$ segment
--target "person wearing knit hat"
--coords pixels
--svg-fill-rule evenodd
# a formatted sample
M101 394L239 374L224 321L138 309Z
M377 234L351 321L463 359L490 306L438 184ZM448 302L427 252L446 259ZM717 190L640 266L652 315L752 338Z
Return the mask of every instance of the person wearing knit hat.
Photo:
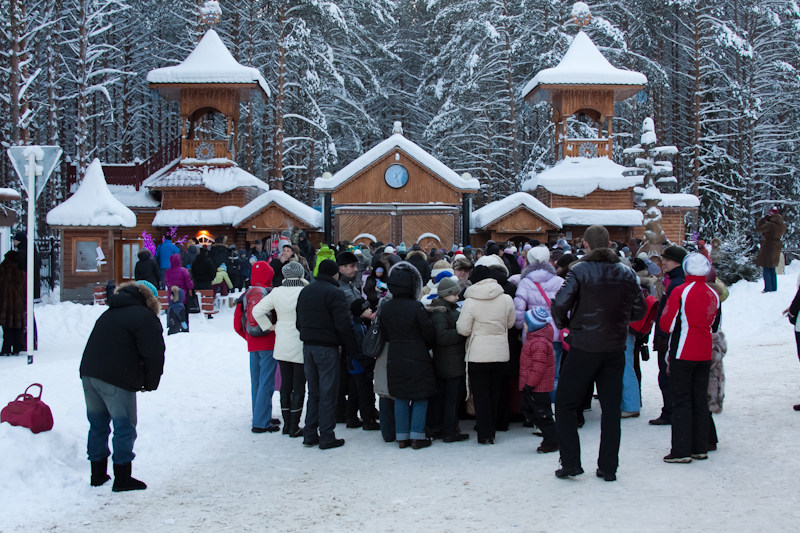
M683 246L673 245L666 248L662 253L662 258L667 259L679 264L682 263L683 259L687 256L688 252Z
M145 280L140 280L135 283L144 286L149 289L156 298L158 298L158 289L151 283Z
M396 251L395 248L390 245L388 245L384 248L383 253L386 254L391 254L389 255L395 254Z
M334 278L338 277L338 266L336 262L329 259L327 259L322 261L319 265L318 271L318 275L323 275L328 276Z
M708 382L713 350L712 333L718 331L720 300L718 294L706 284L705 276L711 268L703 254L693 253L686 256L683 262L686 279L685 283L671 291L659 320L659 329L669 334L668 347L671 392L674 406L671 418L672 432L672 447L670 453L663 460L668 463L690 463L693 459L700 460L707 459L709 435Z
M287 286L297 286L292 283L287 283L287 281L292 280L302 279L304 277L305 271L300 263L296 261L291 261L282 267L282 274L284 279L282 285Z
M527 259L529 264L541 263L545 263L549 261L550 257L550 251L546 247L540 246L532 248L527 252Z
M553 329L549 312L546 307L538 306L525 312L525 322L527 330L520 357L519 389L521 393L520 409L527 419L542 431L543 441L537 449L537 453L550 453L558 450L558 439L552 412L550 394L554 387L556 363L552 340L553 336Z
M281 287L283 280L282 267L290 261L299 261L299 258L295 254L291 242L288 238L281 237L278 242L278 253L276 257L269 262L274 272L273 287Z
M406 243L402 242L398 245L397 249L398 253L406 253L407 249L405 244Z
M361 292L354 280L357 274L358 266L358 260L354 253L346 251L339 254L336 259L339 274L338 281L340 288L344 293L348 305L357 299L361 297Z
M446 278L452 277L454 275L450 272L446 271L441 271L435 278L435 284L437 284L441 281Z
M456 279L452 276L448 276L443 278L437 282L437 295L441 298L454 295L457 296L461 292L461 288Z

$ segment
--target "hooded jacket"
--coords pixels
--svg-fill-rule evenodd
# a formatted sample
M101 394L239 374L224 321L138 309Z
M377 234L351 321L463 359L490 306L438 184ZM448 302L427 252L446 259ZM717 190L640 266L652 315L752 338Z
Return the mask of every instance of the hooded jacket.
M522 279L518 286L514 300L516 314L515 327L521 330L524 324L524 315L527 310L538 306L550 309L552 300L563 284L564 280L557 275L555 269L548 263L533 263L524 269L521 275ZM559 339L560 330L554 328L554 336L552 340ZM546 295L546 299L537 286L537 282Z
M275 340L273 357L277 360L300 364L304 364L303 346L297 326L297 304L300 293L305 286L281 286L274 289L253 308L253 316L261 328L266 331L274 326ZM269 313L274 310L278 321L273 325L269 318ZM303 279L301 283L308 284Z
M164 282L168 290L171 290L171 287L175 286L184 291L184 298L182 303L185 303L185 294L186 294L195 287L188 269L181 266L181 260L179 255L177 254L170 257L170 261L171 267L164 273Z
M431 268L428 262L426 254L420 250L413 250L407 254L406 261L413 265L417 269L421 276L423 285L428 284L431 278Z
M720 303L718 294L706 284L704 276L696 276L688 275L684 284L674 290L670 295L659 321L660 330L670 333L669 353L670 360L707 361L712 359L712 332L717 332L720 317L719 313Z
M216 274L212 282L212 285L222 284L223 282L227 285L229 289L233 289L233 284L228 274L225 266L221 265L216 269Z
M465 299L456 327L459 334L468 338L466 346L466 361L474 363L499 362L507 362L510 358L508 339L508 330L514 326L516 318L513 300L494 278L486 278L472 285L464 291Z
M428 310L431 314L431 320L436 332L436 337L433 349L433 360L436 377L440 379L446 379L464 376L465 372L466 337L458 333L456 326L460 313L457 305L438 297L430 305Z
M148 287L131 282L120 284L109 300L109 308L97 320L85 348L80 366L80 376L92 377L123 389L134 392L144 389L149 391L156 390L163 372L165 348L162 325L159 318L160 306L157 298Z
M137 253L138 260L134 269L134 277L137 281L142 280L148 281L156 287L160 287L161 275L158 263L153 258L151 253L148 249L144 248Z
M336 260L334 251L329 248L327 244L322 244L316 258L316 265L314 266L313 275L316 278L318 274L318 269L319 265L323 260L330 259L334 261Z
M234 328L236 332L247 341L248 351L251 352L273 350L275 345L275 333L271 332L266 335L256 337L250 336L242 326L242 310L241 305L236 305L234 316ZM248 291L256 287L268 289L271 287L274 273L272 269L266 261L259 261L253 264L251 272L251 287Z
M645 300L632 269L622 264L619 255L608 248L600 248L591 251L572 266L562 287L556 295L552 308L552 314L557 327L571 329L567 341L571 346L587 352L625 352L629 323L643 318L646 312Z
M389 392L392 397L404 400L425 400L436 392L435 372L429 349L435 345L436 332L429 316L424 307L418 300L422 286L422 278L418 271L410 262L398 262L390 271L387 284L393 298L381 306L380 325L386 340L389 344L387 364L387 375Z
M170 267L170 259L172 255L180 254L179 248L173 244L171 240L167 237L161 244L157 246L156 250L155 257L161 269L166 269Z
M228 248L224 242L215 242L211 247L209 251L209 260L210 258L216 270L221 264L225 263L228 256L229 255Z
M552 325L548 323L545 327L533 332L528 332L522 348L520 359L519 390L522 391L525 386L529 386L535 392L550 392L554 389L555 367L555 357L552 342Z
M193 244L187 248L186 257L186 263L185 267L190 268L191 265L197 257L199 253L198 247Z
M217 273L212 261L208 257L208 253L205 248L201 248L198 257L192 265L191 273L194 281L198 286L198 288L209 289L211 288L211 283Z

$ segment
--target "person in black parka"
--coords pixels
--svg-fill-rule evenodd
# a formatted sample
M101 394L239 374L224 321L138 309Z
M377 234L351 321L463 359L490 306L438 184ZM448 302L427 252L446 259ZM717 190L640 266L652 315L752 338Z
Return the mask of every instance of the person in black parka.
M160 287L160 269L158 264L148 249L144 248L138 252L138 261L135 266L134 274L135 280L144 280L149 282L156 287Z
M145 281L122 283L109 301L109 309L98 318L85 348L80 366L80 376L82 380L90 426L87 450L92 469L91 486L100 486L110 479L107 474L108 440L112 420L114 425L113 440L114 492L146 489L145 483L131 477L131 463L134 458L133 447L136 436L137 411L135 394L139 391L153 391L157 389L163 371L165 347L162 326L159 319L160 309L156 290Z
M205 248L201 248L197 257L192 265L191 272L195 290L211 290L213 281L216 275L216 268L208 255L208 250Z
M430 446L431 441L426 438L425 428L428 400L436 391L435 369L428 349L435 344L436 332L429 316L419 299L422 287L422 279L416 268L408 262L398 262L390 271L387 285L394 298L382 306L380 319L381 329L389 345L387 367L387 373L389 393L395 400L395 415L396 437L401 448L411 446L415 449Z

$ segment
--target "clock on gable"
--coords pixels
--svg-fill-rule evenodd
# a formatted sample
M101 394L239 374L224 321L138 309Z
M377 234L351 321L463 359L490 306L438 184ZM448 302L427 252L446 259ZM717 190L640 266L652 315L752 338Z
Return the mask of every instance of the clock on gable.
M409 176L408 171L404 166L398 163L396 163L389 166L385 172L385 182L391 187L396 188L400 188L407 184Z

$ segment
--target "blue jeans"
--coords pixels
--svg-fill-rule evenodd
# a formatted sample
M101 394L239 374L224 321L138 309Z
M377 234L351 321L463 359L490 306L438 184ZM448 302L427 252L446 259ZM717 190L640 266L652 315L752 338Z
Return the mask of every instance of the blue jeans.
M641 408L639 382L634 369L634 352L635 336L628 332L627 337L625 353L625 365L623 375L623 382L621 410L629 412L639 412Z
M266 350L250 352L251 395L252 403L252 426L258 428L267 428L271 426L272 412L272 400L275 389L275 374L278 362L273 358L273 350Z
M317 432L319 429L319 444L329 444L335 442L336 411L340 374L340 356L338 348L321 346L304 345L303 349L304 357L304 369L307 382L308 396L304 429L304 442L313 442L317 437Z
M555 395L557 388L560 375L561 360L563 353L563 345L559 340L558 342L553 342L553 347L555 358L555 370L554 389L549 393L550 397L551 403L555 403Z
M133 447L136 436L137 413L135 392L125 390L95 378L83 376L82 380L87 410L87 416L90 426L88 437L87 452L89 461L98 461L106 459L110 454L108 443L108 438L111 432L110 424L113 420L114 428L112 441L114 453L112 458L113 464L123 464L130 463L135 457Z
M776 268L763 268L763 273L765 289L764 288L765 292L773 292L777 291L777 279Z
M398 441L411 439L418 440L426 439L425 428L428 400L405 400L395 399L394 403L395 425L396 437Z

